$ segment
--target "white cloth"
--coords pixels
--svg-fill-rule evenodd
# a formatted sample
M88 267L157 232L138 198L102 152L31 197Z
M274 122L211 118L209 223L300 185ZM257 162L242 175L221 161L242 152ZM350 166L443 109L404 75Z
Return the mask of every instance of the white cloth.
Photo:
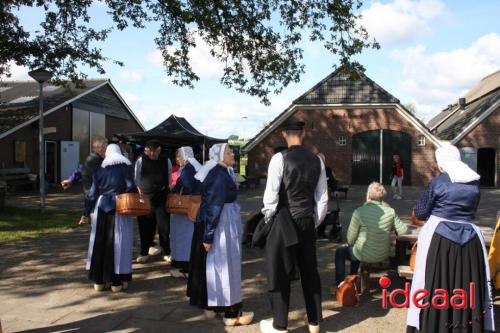
M272 216L276 213L279 200L279 193L283 175L283 169L284 165L283 156L281 153L276 153L271 159L268 169L268 174L266 186L263 199L264 208L262 209L262 213L264 214L266 222L270 220ZM318 157L321 164L321 173L314 193L315 205L315 210L314 219L316 227L319 226L324 219L326 215L328 207L328 190L327 179L325 170L325 166L322 160Z
M105 154L105 157L101 165L101 167L105 168L106 167L112 165L122 164L131 165L131 163L126 157L122 155L121 150L119 146L115 144L109 144L107 147Z
M466 164L461 161L460 152L457 147L447 144L442 147L438 148L435 153L437 164L448 174L450 178L453 183L466 183L480 179L480 175L473 170Z
M207 298L208 306L229 306L242 302L242 297L241 288L242 232L240 206L235 202L224 204L217 227L215 232L211 250L207 253L206 262Z
M127 216L115 213L114 240L114 274L129 274L132 272L133 252L133 219L131 216ZM99 204L102 196L100 196L94 209L91 222L91 230L86 267L88 271L90 268L95 240L97 224Z
M217 164L221 163L224 159L224 152L228 143L222 143L220 144L215 144L210 148L209 153L209 160L200 168L195 176L195 178L201 182L203 182L208 174Z
M197 171L202 167L200 163L195 159L193 150L191 147L187 146L183 146L178 149L179 153L180 153L182 158L184 161L188 161L195 169Z
M417 290L425 288L425 275L428 251L435 231L439 223L445 219L433 215L432 214L420 231L417 242L418 243L417 250L415 267L410 294L410 299L411 299ZM485 329L494 331L494 310L490 285L490 274L489 270L488 257L483 236L479 228L475 225L471 224L473 227L481 242L483 250L486 272L487 282L486 295L484 295L484 307L486 312L485 314L484 323ZM420 309L418 308L410 301L410 306L407 315L407 325L420 329ZM467 223L469 222L449 221L456 223Z

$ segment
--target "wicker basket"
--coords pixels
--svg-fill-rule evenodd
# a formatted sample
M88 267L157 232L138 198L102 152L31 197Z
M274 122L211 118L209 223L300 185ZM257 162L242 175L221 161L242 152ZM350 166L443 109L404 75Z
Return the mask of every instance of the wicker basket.
M133 216L139 216L146 215L150 212L151 208L149 197L141 194L135 193L125 193L117 196L116 201L116 212L122 215Z

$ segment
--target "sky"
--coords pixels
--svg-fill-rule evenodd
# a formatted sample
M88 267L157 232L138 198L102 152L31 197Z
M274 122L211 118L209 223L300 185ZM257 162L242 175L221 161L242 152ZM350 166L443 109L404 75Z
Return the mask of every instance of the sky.
M395 0L391 1L364 1L361 23L381 45L379 50L369 49L355 57L366 69L365 74L405 104L414 103L419 119L428 121L448 105L455 101L484 77L500 69L500 0ZM172 114L184 117L200 131L211 136L225 138L232 134L250 139L301 95L333 71L333 66L338 63L338 59L329 54L321 45L305 41L304 61L306 70L299 83L291 84L279 95L271 95L269 107L262 105L258 98L245 95L221 85L219 81L223 66L210 56L207 46L202 43L191 53L191 64L200 78L193 89L173 85L163 69L160 51L155 48L154 39L157 32L154 25L142 30L128 29L122 32L113 32L105 43L101 44L104 56L125 62L124 68L107 61L104 65L107 74L101 76L92 71L88 72L90 78L109 78L147 130L152 128ZM20 13L21 22L34 31L41 20L40 12L31 8L21 8ZM93 24L99 28L109 22L105 14L106 7L96 0L90 12ZM13 79L29 79L26 68L13 65Z

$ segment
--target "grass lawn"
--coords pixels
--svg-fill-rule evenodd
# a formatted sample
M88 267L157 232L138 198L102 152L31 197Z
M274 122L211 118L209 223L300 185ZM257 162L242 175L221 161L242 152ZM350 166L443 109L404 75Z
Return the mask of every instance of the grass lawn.
M78 226L77 222L81 216L81 212L75 211L62 211L54 209L47 209L43 214L37 209L24 209L10 207L6 207L0 213L0 244L24 238L30 238L42 236L51 233L64 231Z

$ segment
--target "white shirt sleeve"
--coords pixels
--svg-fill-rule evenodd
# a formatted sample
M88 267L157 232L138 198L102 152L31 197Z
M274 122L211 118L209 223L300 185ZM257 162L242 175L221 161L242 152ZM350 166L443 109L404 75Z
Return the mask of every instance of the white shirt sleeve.
M139 157L136 161L134 171L134 180L137 186L141 180L142 162L142 157Z
M261 212L264 214L266 223L269 221L276 212L279 200L279 193L282 180L283 176L283 157L281 153L276 153L271 159L268 169L268 174L265 192L264 191L263 201L264 207Z
M323 221L326 215L328 207L328 192L327 179L325 170L325 166L322 160L320 158L321 166L321 171L319 179L316 187L314 196L316 205L315 206L315 222L316 228Z

